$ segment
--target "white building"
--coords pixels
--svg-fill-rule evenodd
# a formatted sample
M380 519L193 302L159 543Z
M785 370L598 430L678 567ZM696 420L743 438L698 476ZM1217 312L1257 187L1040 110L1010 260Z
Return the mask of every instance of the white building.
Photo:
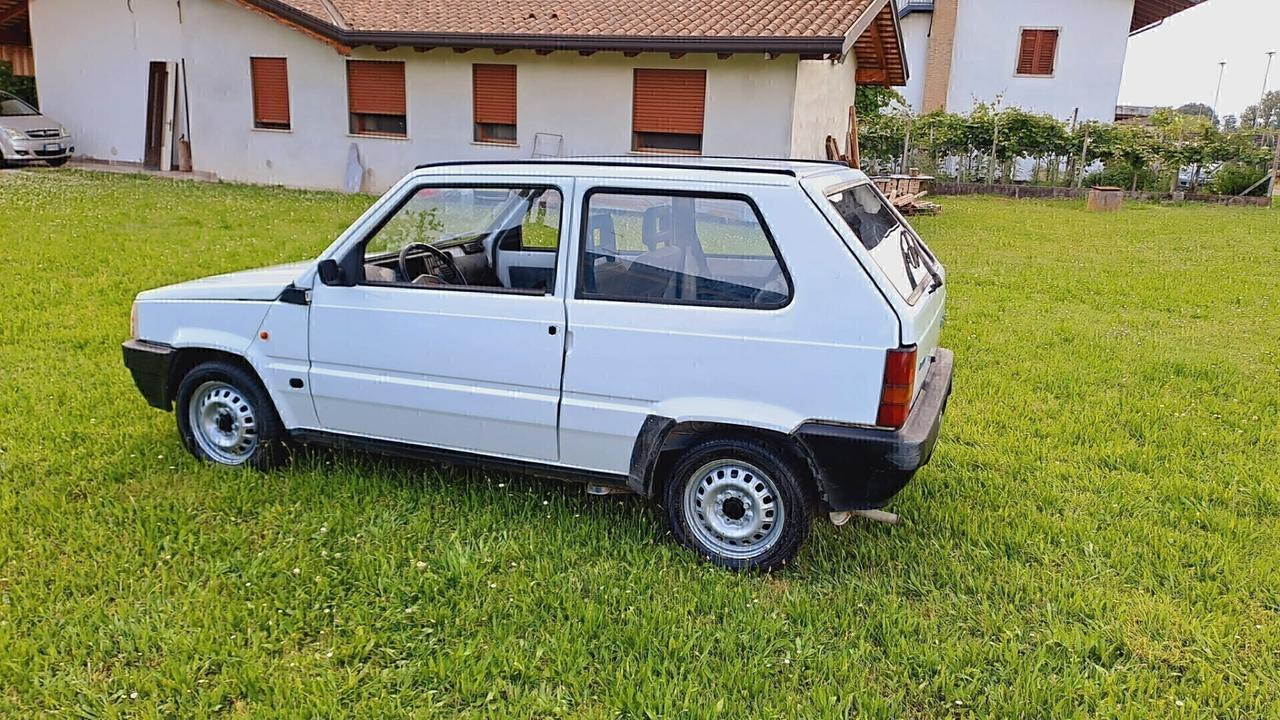
M89 158L165 169L177 166L185 140L195 168L223 179L322 188L344 187L351 147L358 147L365 189L384 189L415 165L434 161L525 158L538 154L575 155L663 152L745 156L825 157L826 136L844 137L857 82L901 85L908 78L893 0L776 0L770 3L673 3L662 0L532 0L518 4L470 0L428 3L407 0L141 0L129 1L29 0L30 23L41 108L75 133L78 154Z
M965 114L978 102L992 103L999 97L1002 107L1014 106L1064 119L1110 121L1114 119L1129 37L1197 4L1203 0L904 0L900 4L901 26L907 61L914 72L902 94L917 113L942 109Z

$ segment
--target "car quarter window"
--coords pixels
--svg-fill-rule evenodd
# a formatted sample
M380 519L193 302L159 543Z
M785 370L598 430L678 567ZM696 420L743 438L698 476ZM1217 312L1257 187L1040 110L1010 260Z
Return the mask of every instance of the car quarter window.
M595 189L587 195L584 209L577 298L758 308L777 308L787 303L792 294L791 282L766 226L754 204L742 196Z
M399 286L409 288L460 288L545 294L553 290L561 234L562 194L557 188L546 186L434 186L417 186L361 246L364 284Z

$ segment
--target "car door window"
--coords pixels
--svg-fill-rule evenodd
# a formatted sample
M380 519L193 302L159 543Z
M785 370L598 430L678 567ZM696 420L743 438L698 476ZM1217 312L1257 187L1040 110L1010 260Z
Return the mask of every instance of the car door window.
M754 204L744 197L707 194L667 194L628 191L600 190L587 194L578 286L578 298L762 308L775 308L787 304L792 294L791 282L767 228Z
M423 288L464 288L485 290L548 293L553 289L561 227L562 195L558 188L541 186L487 187L429 186L415 189L361 247L364 284Z

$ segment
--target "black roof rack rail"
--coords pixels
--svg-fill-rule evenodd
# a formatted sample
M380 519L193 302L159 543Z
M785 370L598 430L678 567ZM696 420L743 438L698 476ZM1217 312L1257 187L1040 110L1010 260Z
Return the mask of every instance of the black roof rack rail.
M498 160L442 161L417 165L415 170L446 167L499 165L578 165L602 167L635 167L653 169L670 169L748 172L796 177L795 169L779 167L748 166L736 167L729 165L720 166L687 162L681 163L678 158L668 162L647 161L642 159L587 157L577 158L576 157ZM703 160L715 160L748 162L763 161L801 163L837 167L848 167L843 163L836 161L803 159L713 156L698 156Z

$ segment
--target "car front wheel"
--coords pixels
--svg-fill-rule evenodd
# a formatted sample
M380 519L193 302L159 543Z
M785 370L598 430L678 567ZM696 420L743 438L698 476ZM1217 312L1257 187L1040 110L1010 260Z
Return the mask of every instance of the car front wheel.
M268 469L278 464L282 458L282 427L269 397L259 381L248 371L231 363L216 361L195 366L183 379L178 388L176 415L180 434L187 449L199 459L226 466Z
M68 163L70 159L69 157L64 157L60 158L51 159L46 161L49 166L56 168L60 167Z
M720 439L704 442L690 449L677 464L665 489L665 511L675 539L719 566L739 570L774 570L792 560L807 538L817 503L807 474L795 460L769 445L746 440Z

